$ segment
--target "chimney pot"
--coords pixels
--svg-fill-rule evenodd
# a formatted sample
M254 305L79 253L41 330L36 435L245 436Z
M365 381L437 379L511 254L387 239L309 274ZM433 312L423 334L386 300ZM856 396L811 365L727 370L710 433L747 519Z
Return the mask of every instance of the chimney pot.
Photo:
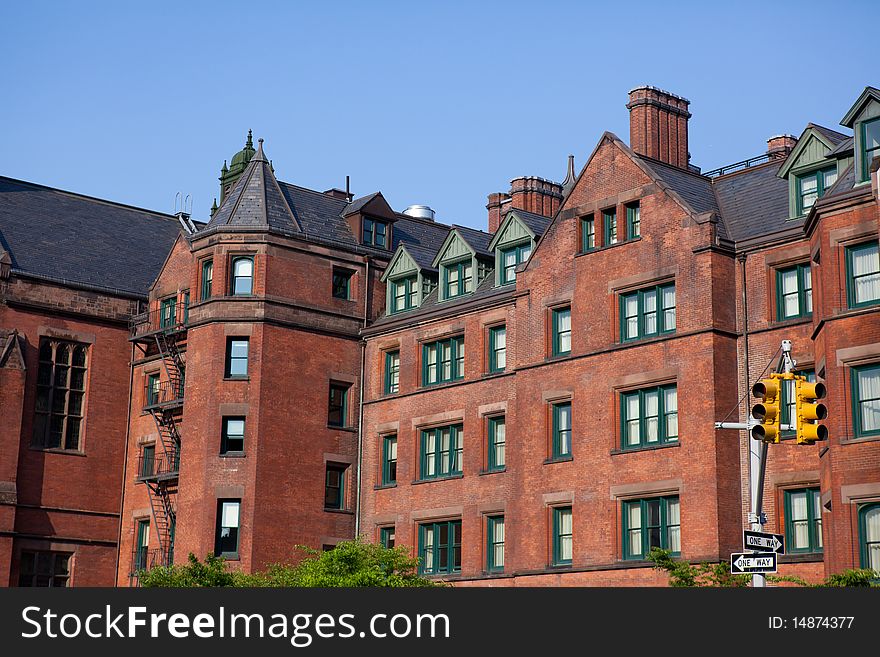
M795 147L798 141L795 136L788 134L784 134L771 137L767 141L768 147L767 154L771 160L776 159L784 159L790 154Z
M689 164L688 139L688 121L691 115L688 109L690 101L673 93L651 86L640 86L629 91L629 101L626 106L630 111L630 147L637 153L686 170Z

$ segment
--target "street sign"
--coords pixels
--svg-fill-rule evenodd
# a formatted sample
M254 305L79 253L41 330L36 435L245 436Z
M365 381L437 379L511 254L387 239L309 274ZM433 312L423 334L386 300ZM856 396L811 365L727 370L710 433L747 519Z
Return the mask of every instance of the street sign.
M784 535L778 534L766 533L744 530L743 535L743 549L759 552L771 552L779 554L785 554L784 539Z
M776 553L732 553L731 556L730 566L732 574L763 573L773 573L777 572L777 557Z

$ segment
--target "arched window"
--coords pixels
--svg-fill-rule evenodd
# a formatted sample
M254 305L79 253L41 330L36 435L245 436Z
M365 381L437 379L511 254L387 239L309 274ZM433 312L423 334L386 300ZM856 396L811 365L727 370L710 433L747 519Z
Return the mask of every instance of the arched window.
M233 260L232 273L232 295L251 295L253 292L253 271L254 265L252 257L238 257Z

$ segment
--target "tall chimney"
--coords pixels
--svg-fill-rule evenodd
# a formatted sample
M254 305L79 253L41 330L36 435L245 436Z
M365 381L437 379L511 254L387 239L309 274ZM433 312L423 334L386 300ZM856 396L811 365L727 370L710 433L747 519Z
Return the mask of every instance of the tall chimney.
M626 106L630 111L630 147L637 153L683 169L687 169L689 160L688 145L688 120L691 116L688 108L690 101L682 97L651 86L640 86L629 91L629 101Z
M768 147L767 154L771 160L776 159L784 159L790 154L795 147L798 141L795 136L788 134L774 136L767 140Z
M488 214L488 232L494 234L500 226L501 220L509 206L510 200L510 194L500 193L493 193L488 195L488 202L487 206Z
M525 176L512 179L510 193L512 208L525 210L548 217L552 217L561 204L562 196L562 186L558 183L534 176Z

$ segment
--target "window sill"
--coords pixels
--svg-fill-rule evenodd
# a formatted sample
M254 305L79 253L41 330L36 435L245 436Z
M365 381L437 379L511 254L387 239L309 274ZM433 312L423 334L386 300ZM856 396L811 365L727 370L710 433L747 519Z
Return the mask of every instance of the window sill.
M397 488L397 484L396 482L394 483L382 484L378 485L374 485L373 490L379 490L392 489Z
M85 457L86 453L79 450L70 450L62 448L46 448L38 446L29 446L29 450L54 454L74 456Z
M840 440L839 443L840 445L844 445L864 443L880 441L880 433L872 435L857 436L850 438L845 438Z
M859 303L847 304L847 310L854 311L861 310L874 307L880 305L880 299L869 301Z
M565 563L554 563L548 564L547 568L552 571L567 570L572 568L572 562L567 562Z
M246 375L244 376L225 376L222 381L249 381L250 377Z
M238 553L231 554L227 554L221 553L218 557L228 561L240 561L240 557Z
M812 323L812 313L807 315L799 316L780 319L778 318L773 321L774 328L791 326L796 325Z
M798 552L780 555L778 557L780 563L791 563L814 562L820 562L824 561L824 553L820 551L818 552Z
M463 472L458 474L450 475L449 476L437 477L426 479L414 480L410 483L413 485L427 484L442 481L462 479L464 475L463 476Z
M498 377L496 376L502 375L506 373L506 369L500 369L493 371L489 371L482 374L482 378L486 379L487 378Z
M353 427L343 426L329 425L328 423L327 428L328 430L337 431L341 431L351 433L356 433L358 428Z
M464 377L461 377L453 380L434 383L423 383L421 387L422 390L429 390L448 386L459 383L464 381Z
M246 458L246 454L243 451L241 452L234 451L234 452L219 453L219 458Z
M546 459L543 462L544 465L569 462L574 461L573 456L564 456L560 457L554 457Z
M478 473L480 476L496 474L502 473L507 471L506 465L503 467L490 469L482 470Z
M612 244L595 247L585 251L581 251L576 254L576 257L608 250L624 245L638 242L642 240L641 236L631 238L619 241Z
M398 396L400 393L399 389L398 391L393 392L385 391L381 396L382 399L391 398Z
M611 450L610 454L613 456L623 454L645 452L653 451L668 448L680 447L680 441L675 441L662 444L634 447L624 449L620 448Z
M629 345L643 343L648 343L670 338L675 336L676 332L675 329L670 331L666 331L655 335L625 339L621 339L619 343L621 345Z
M326 508L326 507L322 510L327 513L341 514L344 515L354 515L354 511L346 509L340 509Z
M571 351L562 353L546 355L545 361L550 361L565 360L571 356Z

